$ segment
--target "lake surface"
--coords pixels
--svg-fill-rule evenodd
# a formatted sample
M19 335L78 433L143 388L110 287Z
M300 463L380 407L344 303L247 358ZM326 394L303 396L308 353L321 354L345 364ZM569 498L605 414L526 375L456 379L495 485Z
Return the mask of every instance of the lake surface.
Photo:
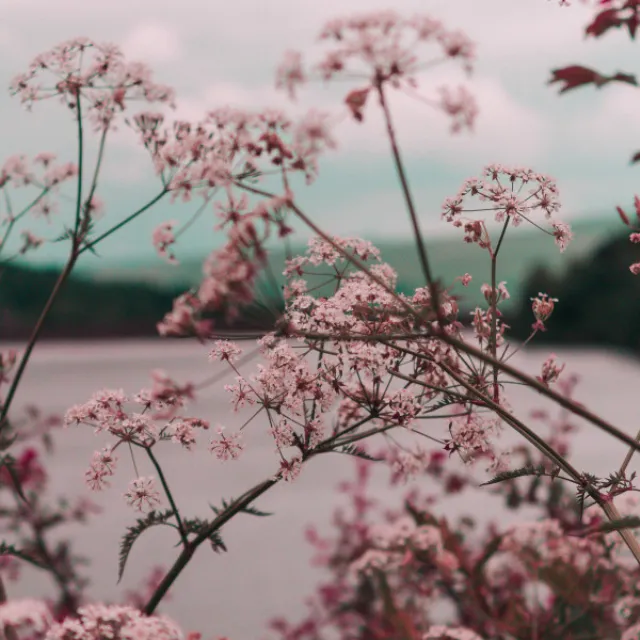
M281 613L296 621L305 611L304 599L312 593L321 573L308 565L312 550L304 540L304 527L312 522L323 532L330 530L330 517L341 499L334 489L339 481L352 477L353 460L345 455L328 455L309 462L296 482L278 485L255 503L257 507L275 514L267 519L240 515L222 529L229 553L217 555L204 545L175 584L171 599L161 609L188 630L202 630L204 640L227 635L230 640L252 640L268 637L265 621ZM162 369L179 381L201 381L223 369L207 361L208 348L188 342L134 341L114 343L41 344L36 350L16 398L16 407L36 400L45 411L63 413L70 405L85 401L99 388L123 388L128 394L150 385L150 370ZM80 551L93 559L91 596L97 599L119 600L125 590L137 585L155 564L170 565L177 554L169 529L148 531L134 546L122 584L116 585L118 547L121 536L136 517L121 497L134 473L130 460L122 454L112 488L91 496L105 511L86 526L74 528L73 535ZM202 448L188 454L167 443L159 451L160 460L183 513L208 517L210 505L238 495L275 472L279 463L263 420L258 419L245 429L246 450L240 460L223 464ZM574 397L633 436L640 426L637 400L640 387L640 363L621 355L596 350L556 351L560 361L567 363L567 371L579 373L581 379ZM78 495L85 492L83 475L93 452L108 441L86 426L61 430L55 434L56 452L48 464L53 494ZM606 474L619 465L626 452L625 446L586 424L577 437L572 461L578 469ZM240 425L240 417L230 413L227 395L220 384L203 390L189 413L232 428ZM446 514L454 515L466 510L487 517L497 511L492 496L465 495L446 503ZM49 578L40 573L26 572L21 585L10 585L10 596L43 596L50 592ZM539 395L514 384L509 395L518 416L526 419L531 409L549 406ZM387 486L388 473L383 467L374 473L374 496L394 507L408 488L392 489ZM531 374L537 374L548 352L531 348L511 360ZM429 492L427 478L418 481ZM141 464L141 474L152 472Z

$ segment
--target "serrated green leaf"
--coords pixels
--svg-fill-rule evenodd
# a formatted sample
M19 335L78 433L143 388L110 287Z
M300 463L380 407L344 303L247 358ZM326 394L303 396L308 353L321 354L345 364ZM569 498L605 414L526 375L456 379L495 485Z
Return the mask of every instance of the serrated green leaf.
M272 512L268 512L260 510L251 506L245 506L240 512L259 517L266 517L274 515Z
M52 241L53 242L55 243L70 239L73 235L73 231L67 227L65 225L63 233Z
M453 396L449 396L444 398L436 403L429 405L429 413L433 412L450 405L455 404L460 402L460 400L452 397Z
M127 528L127 532L123 538L120 547L118 569L118 581L119 583L123 575L125 566L132 547L135 542L142 533L148 529L154 526L165 524L175 514L171 508L161 512L156 511L152 511L143 518L138 519L135 525Z
M532 465L527 465L527 466L514 470L500 473L490 480L480 485L481 486L486 486L526 476L535 476L550 475L547 474L543 465L534 466Z
M368 454L363 450L355 445L350 444L335 450L336 452L341 453L374 462L381 462L383 459Z
M219 533L220 532L213 532L209 537L212 549L217 552L221 550L225 552L228 550Z
M183 520L187 533L199 534L204 529L210 526L211 522L197 517ZM226 552L227 548L219 532L215 531L208 535L208 538L214 551L222 550Z
M274 515L270 512L262 511L254 507L248 505L239 510L239 513L245 513L249 515L253 515L259 517L264 517ZM234 499L227 501L226 499L222 499L222 505L220 508L210 504L209 506L216 515L220 515L220 513L232 506L235 501Z

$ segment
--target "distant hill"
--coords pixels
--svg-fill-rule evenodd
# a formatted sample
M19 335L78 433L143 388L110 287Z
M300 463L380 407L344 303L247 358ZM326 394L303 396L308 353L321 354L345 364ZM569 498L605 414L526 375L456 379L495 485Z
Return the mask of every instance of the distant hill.
M512 230L501 248L498 263L498 280L505 280L513 298L504 307L518 306L526 278L538 267L543 266L555 274L560 274L572 264L590 254L598 246L622 231L623 227L615 214L604 219L582 220L572 223L575 236L565 253L561 254L551 237L527 225ZM432 268L447 286L457 277L468 271L476 281L467 290L459 286L455 290L463 297L464 307L473 307L483 300L479 285L490 280L489 260L486 252L475 245L464 244L461 233L456 235L426 238ZM94 261L94 266L87 274L100 281L146 282L159 286L193 286L199 281L204 257L185 259L177 266L166 265L159 257L157 262L114 266L109 265L99 269L100 261ZM408 293L425 284L422 275L414 241L372 241L381 249L383 259L399 272L399 287L403 292ZM282 272L285 260L285 253L281 246L274 246L270 254L270 266L279 284L283 284ZM305 246L294 247L294 254L305 251Z
M624 301L639 278L629 283L630 243L616 217L609 220L582 221L574 225L575 238L565 254L560 254L551 237L539 231L516 229L504 244L500 254L498 279L507 281L512 298L504 307L508 323L514 326L514 337L525 337L532 320L528 297L542 290L564 300L554 314L552 325L558 330L542 337L580 340L584 344L601 344L612 325L607 321L601 327L596 320L600 309L617 308L615 322L627 322L631 330L619 333L617 345L639 349L635 340L636 312L626 318L633 305ZM203 258L187 260L175 268L160 261L140 264L116 265L103 258L85 262L92 267L78 270L65 285L45 325L44 337L55 338L139 337L156 335L156 323L169 311L176 296L199 283ZM35 267L13 263L4 268L0 285L0 340L24 339L28 336L59 273L59 267ZM458 283L454 290L460 297L461 321L466 322L469 309L484 302L479 287L490 279L488 254L476 246L464 244L460 237L440 237L426 240L434 271L447 286L466 271L474 276L474 282L466 290ZM408 294L424 284L415 246L412 242L377 242L384 259L399 272L399 289ZM274 302L280 308L282 295L264 278L258 292L257 303L244 311L237 328L272 327ZM276 246L270 253L270 266L279 287L283 284L284 251ZM216 317L216 326L221 330L226 324L223 317ZM612 276L608 271L614 262L618 271ZM592 287L599 295L588 295ZM623 262L613 257L624 254Z
M529 334L533 318L528 298L536 295L538 291L548 292L559 300L547 324L548 330L535 338L537 343L616 348L640 355L640 276L634 276L629 269L630 264L640 261L640 247L629 241L628 233L623 232L607 241L561 274L556 274L544 267L535 270L529 277L524 285L522 302L506 319L511 328L511 335L519 339L525 339Z

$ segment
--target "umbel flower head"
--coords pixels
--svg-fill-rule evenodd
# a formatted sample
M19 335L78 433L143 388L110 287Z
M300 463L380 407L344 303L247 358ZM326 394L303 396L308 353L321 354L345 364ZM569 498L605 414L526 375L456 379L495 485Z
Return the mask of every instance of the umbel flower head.
M78 617L68 617L56 624L47 606L44 602L30 600L8 601L0 607L0 627L3 631L9 626L15 630L29 631L31 640L184 640L184 634L173 621L163 616L146 616L137 609L127 606L93 604L78 608Z

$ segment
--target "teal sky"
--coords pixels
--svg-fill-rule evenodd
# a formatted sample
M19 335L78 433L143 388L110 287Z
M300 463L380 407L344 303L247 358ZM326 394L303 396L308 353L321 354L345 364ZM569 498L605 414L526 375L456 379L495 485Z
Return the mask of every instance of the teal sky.
M233 2L142 0L102 3L85 0L4 0L0 36L0 81L5 85L39 53L66 39L80 35L121 45L130 58L150 63L157 80L177 88L179 117L197 118L208 109L228 105L245 107L284 106L296 113L313 106L341 112L341 99L352 86L311 86L294 105L274 89L274 70L287 48L310 52L316 49L315 35L326 20L355 12L390 7L409 16L420 11L442 20L448 28L462 28L477 44L477 65L470 80L452 63L421 76L420 91L427 96L441 84L465 84L476 96L480 110L475 132L450 136L447 117L401 95L391 103L427 238L452 231L439 218L440 205L467 177L478 174L484 165L494 162L523 165L557 178L565 210L558 218L569 221L588 216L614 215L614 204L629 205L636 191L640 168L629 167L628 159L640 146L640 122L637 89L615 85L599 91L589 88L558 98L557 89L545 85L552 68L581 63L607 73L631 71L638 51L622 32L587 42L581 34L593 11L578 3L562 9L555 0L389 0L326 0L320 3L297 0L237 0ZM319 225L336 234L364 236L372 240L410 238L410 230L381 123L370 104L363 125L345 120L335 131L341 147L324 158L317 184L297 191L298 200ZM74 124L62 106L54 102L36 104L29 114L6 92L0 95L2 158L18 153L57 152L63 160L75 160ZM106 202L106 215L99 225L106 228L148 200L159 188L148 159L122 125L109 144L99 196ZM150 232L163 220L187 221L199 202L188 205L161 204L101 246L101 264L92 255L85 258L84 268L155 261ZM209 209L182 238L177 253L179 260L203 256L223 240L213 229L216 219ZM32 262L62 262L67 247L58 242L31 254ZM58 217L50 226L32 219L28 226L40 236L56 238L66 211L62 200Z

